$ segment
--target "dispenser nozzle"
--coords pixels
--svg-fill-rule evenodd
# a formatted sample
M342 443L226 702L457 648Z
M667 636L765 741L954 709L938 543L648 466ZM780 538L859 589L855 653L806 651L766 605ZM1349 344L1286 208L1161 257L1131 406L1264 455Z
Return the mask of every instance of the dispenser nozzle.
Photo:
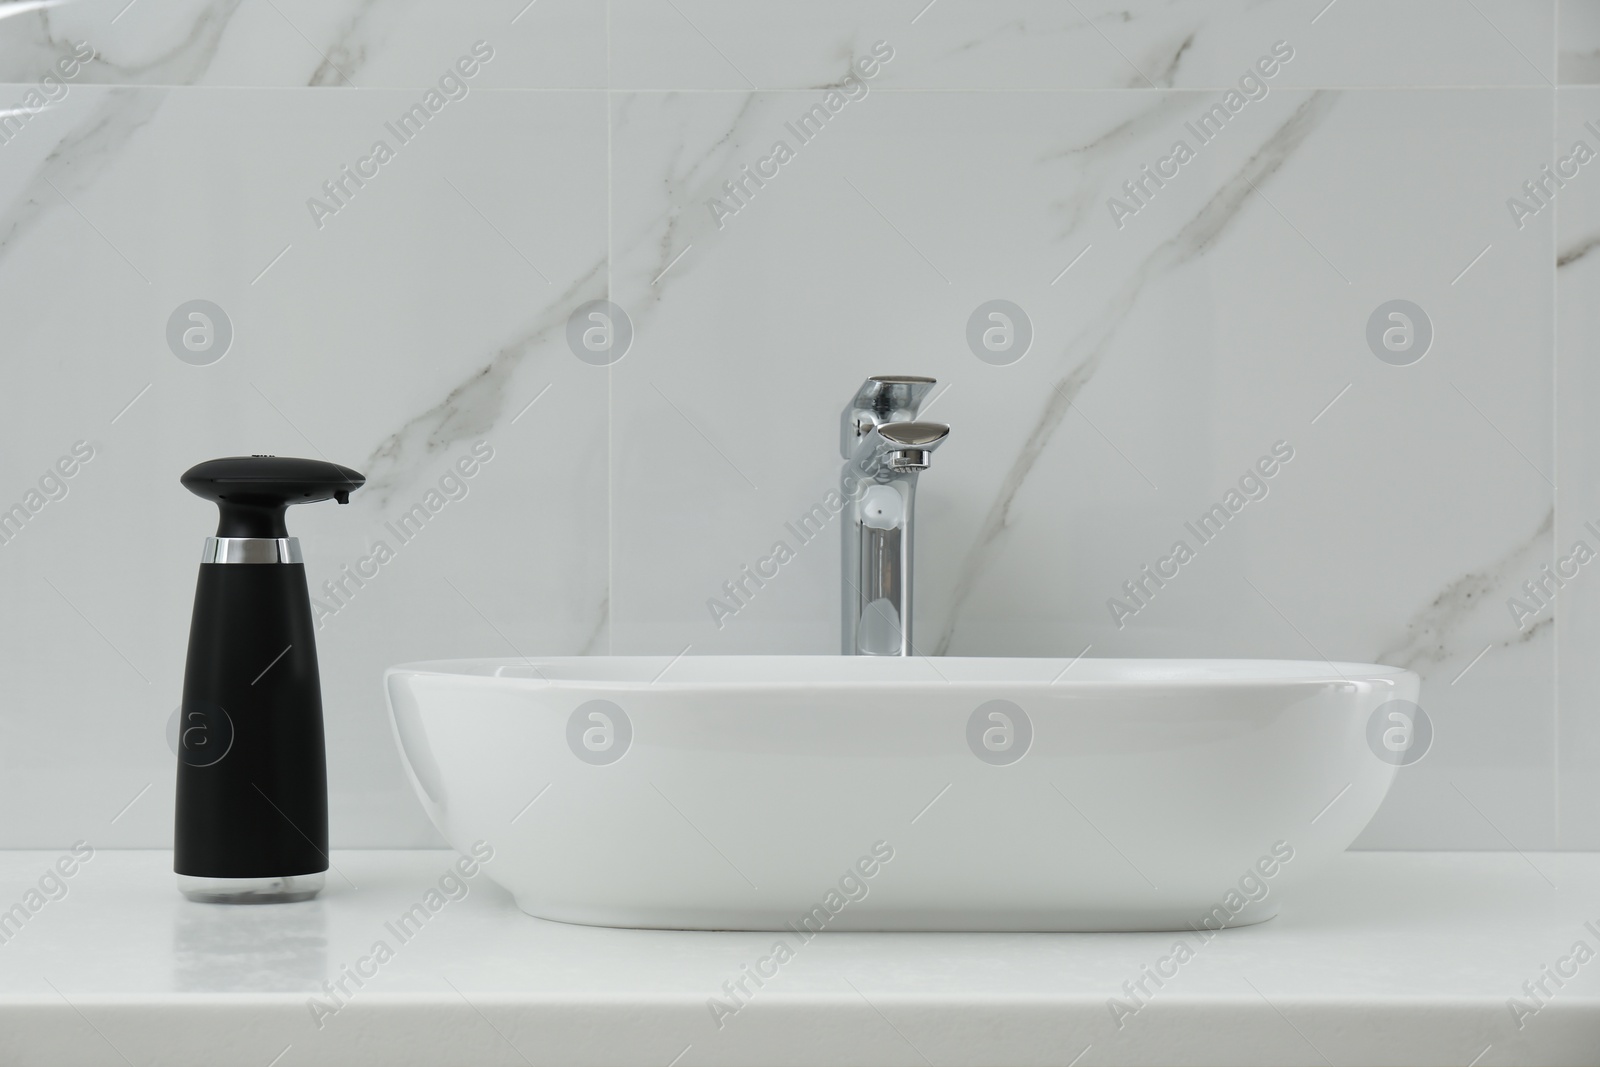
M333 499L346 504L350 493L364 484L364 476L355 470L326 461L259 455L216 459L198 464L185 472L180 481L190 491L217 504L220 514L217 538L283 538L288 536L283 518L288 505Z

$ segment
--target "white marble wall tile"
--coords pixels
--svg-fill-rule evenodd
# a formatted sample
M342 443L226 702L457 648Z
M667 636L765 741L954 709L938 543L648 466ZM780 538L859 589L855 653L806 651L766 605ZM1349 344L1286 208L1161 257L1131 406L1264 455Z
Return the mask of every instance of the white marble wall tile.
M493 49L492 58L468 80L471 87L566 89L606 87L606 9L594 0L457 0L447 3L406 0L69 0L60 3L16 4L19 12L0 19L0 81L37 82L61 56L86 41L95 56L72 80L110 84L377 88L431 86L480 40Z
M1574 551L1577 541L1600 551L1600 538L1589 527L1600 528L1600 436L1596 433L1595 405L1600 393L1600 362L1595 353L1600 340L1600 303L1595 299L1600 273L1600 182L1589 172L1592 162L1555 193L1557 328L1557 467L1560 490L1555 516L1555 557L1544 561L1570 576L1546 595L1557 618L1559 668L1558 723L1562 845L1569 848L1600 848L1600 651L1600 585L1590 565L1580 564ZM1559 93L1552 162L1572 154L1577 141L1600 151L1600 138L1591 127L1600 127L1600 88L1563 88Z
M1600 84L1600 6L1586 0L1558 0L1558 49L1559 83L1565 85L1585 85Z
M1292 44L1295 56L1274 77L1280 85L1309 87L1458 85L1547 86L1554 80L1554 0L1477 0L1469 5L1448 0L1320 0L1180 0L1172 3L1038 0L1000 0L979 4L947 0L835 0L795 3L736 0L611 0L612 86L630 89L776 89L813 87L837 82L878 41L887 41L896 53L882 73L882 84L898 88L989 89L1210 88L1230 86L1279 40Z
M14 504L75 441L89 441L96 457L0 551L8 692L0 717L6 744L0 795L11 848L85 838L99 845L156 847L170 842L172 759L163 730L178 702L199 544L215 527L214 508L183 491L176 478L188 465L211 456L258 452L329 457L363 470L372 481L347 507L301 507L291 514L314 589L387 539L396 557L327 620L318 635L330 753L334 842L348 846L436 841L401 774L378 679L389 663L444 655L589 652L604 646L606 589L605 376L568 352L563 331L569 307L604 290L606 145L603 94L481 94L449 106L318 229L305 204L323 181L364 153L417 94L409 90L333 94L240 90L222 92L82 86L0 150L0 318L8 327L0 393L0 499ZM169 314L194 297L221 305L235 332L227 355L207 367L180 362L165 339ZM434 486L448 464L482 440L495 458L404 547L383 526ZM562 165L528 168L531 145Z
M831 651L837 639L837 529L815 540L719 627L708 603L833 484L838 410L866 374L925 372L950 385L928 414L955 427L921 486L917 642L926 653L1276 656L1396 661L1420 670L1439 737L1435 753L1407 772L1364 842L1375 847L1539 847L1553 844L1551 632L1519 633L1504 613L1506 592L1549 547L1552 504L1549 215L1508 235L1503 201L1546 149L1549 94L1537 92L1280 92L1254 104L1118 230L1104 203L1125 178L1165 153L1197 106L1195 94L876 94L852 103L719 228L705 202L819 93L633 94L614 103L613 298L636 313L640 342L614 372L614 633L619 651ZM1297 450L1263 501L1133 619L1114 627L1105 602L1280 439ZM1402 296L1424 306L1438 334L1427 358L1407 368L1384 364L1366 347L1366 319L1379 304ZM980 363L963 339L969 313L996 296L1021 304L1037 330L1032 352L1009 368ZM1413 142L1406 130L1472 131Z
M1519 227L1506 204L1600 114L1591 84L1593 5L1553 0L1179 0L1169 3L696 0L336 0L82 0L0 12L0 79L24 113L0 143L0 508L17 500L79 439L96 455L0 554L9 699L0 709L0 803L14 813L0 846L163 846L170 841L171 758L161 731L177 700L197 549L214 516L175 482L192 461L231 452L325 453L374 476L352 505L294 515L316 586L355 559L476 440L497 458L320 631L336 844L395 847L436 842L400 774L377 681L383 666L408 659L525 653L832 652L837 645L838 529L830 526L719 627L708 606L834 485L839 406L866 374L931 373L948 385L927 414L955 427L921 488L917 644L931 654L1325 657L1402 663L1422 672L1437 744L1400 782L1360 844L1379 848L1600 847L1600 670L1591 669L1600 613L1583 577L1519 628L1506 602L1600 518L1592 437L1591 279L1600 209L1583 173ZM1260 499L1120 629L1105 603L1280 439L1296 451ZM1295 52L1224 131L1119 227L1106 203L1280 39ZM468 87L318 228L306 203L480 39L495 49ZM706 204L882 39L895 53L817 137L720 225ZM564 337L572 310L605 295L626 308L636 333L628 354L609 369L579 362ZM980 363L964 340L969 314L996 297L1021 304L1036 331L1029 355L1006 368ZM237 336L215 366L185 366L166 347L167 316L194 297L222 305ZM1374 308L1399 297L1423 306L1436 332L1427 357L1402 368L1376 359L1364 335ZM80 40L95 52L49 108L35 112L24 96Z

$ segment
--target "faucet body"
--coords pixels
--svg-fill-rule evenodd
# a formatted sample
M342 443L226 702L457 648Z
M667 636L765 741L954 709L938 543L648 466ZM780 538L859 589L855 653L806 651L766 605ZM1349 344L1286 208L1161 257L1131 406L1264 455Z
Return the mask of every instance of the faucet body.
M915 500L918 474L929 466L931 452L948 436L948 425L917 421L917 413L936 383L934 378L881 375L867 380L844 411L841 428L841 453L846 461L841 472L841 493L845 501L841 566L841 649L844 655L908 656L912 654L912 610Z

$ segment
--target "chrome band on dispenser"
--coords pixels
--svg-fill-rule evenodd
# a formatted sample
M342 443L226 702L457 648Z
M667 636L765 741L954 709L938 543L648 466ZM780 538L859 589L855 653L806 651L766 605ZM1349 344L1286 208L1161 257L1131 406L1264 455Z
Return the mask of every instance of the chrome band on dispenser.
M204 545L201 562L221 564L295 564L304 563L298 538L230 538L208 537Z

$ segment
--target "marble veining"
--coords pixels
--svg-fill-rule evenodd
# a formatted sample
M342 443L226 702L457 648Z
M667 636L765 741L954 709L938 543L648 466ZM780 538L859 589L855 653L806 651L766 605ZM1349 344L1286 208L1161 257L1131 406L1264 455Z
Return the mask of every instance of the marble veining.
M1158 87L1170 87L1174 85L1178 67L1184 55L1194 43L1196 34L1190 31L1171 53L1170 57L1160 66L1160 71L1152 80Z
M1503 595L1509 589L1514 596L1518 578L1536 573L1539 563L1548 559L1555 512L1552 507L1529 536L1487 565L1454 579L1405 623L1405 638L1378 651L1377 662L1405 667L1427 677L1430 668L1473 654L1459 639L1459 632L1469 620L1494 619L1487 629L1501 648L1528 642L1551 630L1554 616L1549 616L1519 632L1509 619Z
M974 541L958 571L948 615L931 652L936 655L948 654L959 624L961 612L998 541L1007 528L1010 511L1025 482L1072 407L1077 395L1092 381L1124 320L1155 277L1203 254L1226 229L1262 183L1279 170L1327 118L1339 95L1331 91L1318 91L1310 95L1264 142L1261 147L1174 236L1155 248L1130 274L1092 323L1069 344L1067 354L1082 353L1073 370L1052 385L1051 391L1022 449L1007 471Z
M597 613L595 625L578 651L578 655L598 655L606 653L609 649L609 628L611 613L611 597L608 593L602 597Z
M1600 242L1600 234L1585 237L1558 254L1556 261L1557 268L1564 268L1586 257Z
M223 35L243 0L210 0L172 35L169 45L144 56L124 55L117 28L108 22L100 35L88 35L53 25L52 7L44 7L18 19L7 19L1 24L6 32L0 37L0 68L5 81L35 81L42 77L59 55L71 51L76 37L84 37L95 50L95 61L87 66L81 78L87 82L187 85L200 82L216 56Z
M669 170L662 178L666 209L650 228L660 232L653 240L654 258L644 269L649 274L638 279L636 292L650 303L658 303L665 289L658 282L670 283L693 273L694 262L678 262L671 278L666 272L686 246L710 234L709 215L700 207L703 201L717 194L717 182L723 175L734 152L745 146L754 137L753 125L771 109L771 95L753 92L744 96L722 135L705 148L690 154L687 135L680 140ZM613 136L622 129L620 123L613 129Z
M510 399L508 385L515 372L532 353L539 351L560 335L570 310L583 302L604 296L605 261L595 263L542 309L529 329L505 344L435 404L410 418L371 451L361 467L368 479L363 495L372 506L382 509L396 491L410 484L420 473L420 467L429 460L450 450L454 445L485 435L494 427ZM573 358L563 351L555 358Z
M1039 157L1040 165L1062 160L1081 160L1082 171L1052 206L1059 209L1065 219L1057 238L1063 242L1081 228L1092 212L1104 210L1104 189L1125 149L1171 129L1195 102L1185 93L1157 93L1133 114L1092 139L1044 154Z
M375 29L371 24L376 12L397 7L391 2L385 5L384 0L362 0L342 22L336 39L322 50L323 58L306 82L309 87L340 85L356 87L355 77L365 64L377 45L373 35Z
M67 132L11 197L11 204L0 216L0 258L5 256L52 210L72 210L62 197L75 201L78 194L95 186L118 159L122 151L136 133L150 122L166 99L166 89L119 88L103 89L88 115Z
M1135 25L1141 21L1142 16L1124 7L1096 13L1086 13L1076 4L1068 9L1037 9L1015 17L946 49L943 54L946 58L977 53L1003 39L1080 38L1093 49L1115 54L1125 73L1115 88L1174 88L1183 57L1194 46L1201 27L1193 22L1175 28L1169 24L1176 16L1170 6L1162 12L1164 22L1157 35L1159 39L1144 45L1137 63L1107 37L1102 25L1114 27ZM1052 23L1051 18L1059 18L1062 22Z

